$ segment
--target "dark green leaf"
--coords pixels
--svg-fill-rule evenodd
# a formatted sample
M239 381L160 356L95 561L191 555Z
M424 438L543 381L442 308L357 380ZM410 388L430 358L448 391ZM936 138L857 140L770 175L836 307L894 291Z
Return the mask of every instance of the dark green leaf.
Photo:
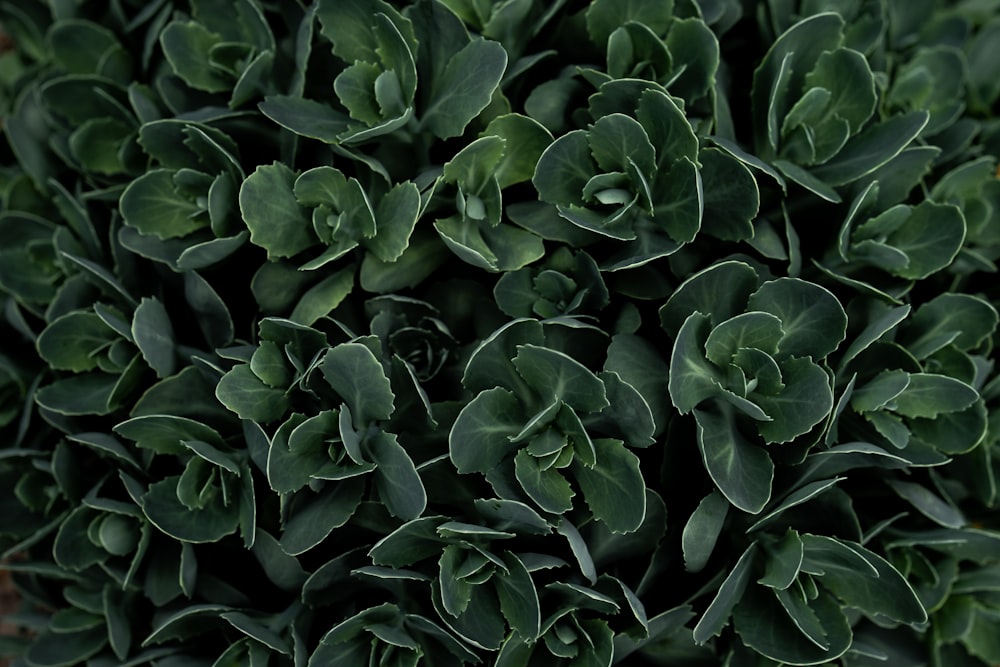
M395 397L382 365L367 346L359 343L345 343L330 349L324 357L320 367L322 373L327 382L348 405L356 428L362 428L376 421L389 419L394 409Z
M703 499L685 524L682 534L682 548L686 570L690 572L699 572L704 568L715 548L716 543L720 535L730 506L725 497L714 490Z
M705 400L720 394L719 373L704 357L705 342L711 334L710 317L699 312L694 312L687 317L677 334L671 357L669 376L669 392L674 406L683 414L687 414Z
M698 427L698 442L706 468L718 488L734 506L748 513L755 514L761 511L770 498L774 467L766 451L750 441L738 430L733 409L724 403L718 403L715 410L694 410Z
M956 379L941 375L926 373L912 373L906 389L895 398L894 411L906 417L918 417L933 418L943 413L959 411L971 405L978 397L978 393L970 386Z
M500 44L486 40L475 40L463 47L448 63L435 87L436 95L420 112L420 123L436 136L443 139L461 135L470 121L478 115L489 103L507 66L507 53Z
M639 468L639 459L625 447L621 441L610 439L595 439L593 443L596 450L597 464L591 467L575 462L572 469L587 504L597 519L603 522L615 533L627 533L635 531L641 524L645 516L646 507L645 484Z
M242 418L264 423L274 421L283 417L290 405L289 399L284 390L270 387L262 382L253 372L248 364L237 364L221 378L216 388L216 396L220 402Z
M239 199L241 213L251 233L251 241L267 250L269 258L290 257L318 243L304 209L298 203L293 193L294 173L282 163L277 162L270 165L261 165L247 179L240 188Z
M697 623L693 631L693 637L696 643L703 644L713 637L718 635L728 624L730 615L741 599L751 579L758 545L754 542L750 544L742 554L733 568L720 586L716 595Z
M372 438L369 442L371 456L377 467L374 472L376 488L382 501L391 514L404 520L412 520L421 514L426 506L427 498L423 484L408 454L398 442L394 434L382 432Z
M676 336L690 313L698 312L709 317L711 327L745 311L748 298L759 285L756 271L747 264L731 260L715 264L685 280L671 295L659 312L662 326L672 338Z
M173 374L176 364L174 336L170 318L163 304L155 298L143 298L135 311L131 329L132 337L144 358L160 379Z
M521 486L531 499L535 501L544 511L556 514L561 514L572 509L572 498L575 494L569 483L556 468L543 468L535 458L526 450L521 450L514 458L516 477Z

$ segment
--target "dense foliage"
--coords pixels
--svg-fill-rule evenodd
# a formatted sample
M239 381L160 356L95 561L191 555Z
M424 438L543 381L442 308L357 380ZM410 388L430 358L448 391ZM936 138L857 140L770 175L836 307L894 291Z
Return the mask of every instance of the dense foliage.
M2 0L0 74L0 552L23 601L0 651L24 666L282 667L715 665L980 666L1000 664L1000 375L996 366L1000 246L1000 0L866 0Z

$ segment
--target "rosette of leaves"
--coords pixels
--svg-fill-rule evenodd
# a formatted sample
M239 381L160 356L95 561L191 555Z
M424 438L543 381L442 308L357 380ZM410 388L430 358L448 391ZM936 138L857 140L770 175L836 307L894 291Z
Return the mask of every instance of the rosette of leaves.
M460 412L449 434L450 457L459 473L482 473L503 499L528 500L547 513L558 516L571 510L576 492L568 477L575 481L593 515L615 532L634 532L643 520L646 504L645 486L637 457L628 447L646 447L653 443L654 421L649 405L638 390L612 370L594 372L566 352L547 345L546 340L557 341L564 323L542 324L533 320L514 320L490 335L473 353L464 370L463 385L476 396Z
M595 315L609 303L609 293L595 260L583 250L574 252L564 247L556 250L539 265L522 268L502 275L494 288L494 296L499 307L508 315L514 318L525 318L538 317L544 319L562 316Z
M357 248L365 250L363 263L391 264L400 258L409 245L411 235L421 210L420 192L412 181L404 181L389 188L381 181L374 181L371 188L364 188L358 179L330 166L316 167L297 175L282 163L261 166L242 183L239 196L240 207L253 243L266 249L270 260L295 257L301 271L313 271L341 258ZM354 270L352 266L326 276L313 289L311 300L319 298L327 308L323 311L302 307L299 312L326 314L352 289ZM312 324L319 315L304 318L304 324Z
M119 208L124 225L118 233L121 244L136 254L165 264L175 271L182 272L209 267L228 257L246 242L248 234L238 219L237 194L244 179L237 146L233 139L212 125L191 121L159 118L158 114L152 114L139 130L139 143L156 165L131 182L120 195Z
M478 657L446 631L425 616L404 612L397 604L385 603L360 612L331 628L322 638L319 646L309 659L308 665L318 667L336 662L352 667L379 664L415 665L422 664L456 664L479 663Z
M335 78L333 87L340 109L321 102L292 95L268 97L260 108L269 118L297 134L335 145L363 144L388 134L407 144L420 134L445 139L462 135L467 125L489 105L507 67L507 54L499 43L470 35L462 21L443 4L432 0L416 3L402 13L382 0L322 1L315 7L322 33L332 44L333 54L346 65ZM419 160L425 160L426 144L418 149Z
M585 69L581 72L592 82L602 83L619 79L640 79L664 86L675 98L684 100L684 109L700 132L711 128L715 124L732 125L725 102L719 100L716 77L720 61L720 48L716 35L708 24L716 24L720 32L729 28L742 11L735 3L715 3L713 7L681 8L673 0L657 3L630 3L625 5L607 0L598 0L590 4L585 15L588 37L607 54L605 70Z
M66 15L53 17L46 11L15 12L17 20L36 35L37 42L23 51L37 61L49 64L19 96L5 127L7 138L16 154L23 157L25 169L41 192L49 192L49 180L67 166L89 184L101 187L140 174L145 165L136 141L139 122L129 94L142 98L139 87L132 84L133 57L114 30L85 18Z
M260 4L254 0L237 0L234 4L217 0L194 0L191 4L191 15L178 15L160 28L158 39L164 57L177 82L164 72L160 74L156 83L163 98L174 111L186 108L193 96L176 89L185 85L194 91L212 94L227 94L230 108L239 107L278 88L274 70L277 47L270 25ZM163 19L171 17L168 12Z
M417 380L423 382L433 379L444 367L457 343L435 307L423 301L397 295L386 295L365 301L365 310L370 319L370 331L380 340L384 363L392 364L395 358L403 362Z
M963 455L981 444L988 428L987 411L980 393L989 377L991 366L987 356L998 321L997 312L991 304L974 295L945 293L923 304L900 324L894 340L884 340L863 349L854 344L839 375L855 374L838 406L839 415L837 436L873 442L917 456L921 453L930 461L945 462L945 456ZM881 311L882 330L886 333L900 321L909 309L901 307Z
M493 121L484 132L484 136L470 143L446 163L434 186L434 195L451 203L445 211L453 214L436 219L434 226L446 246L463 261L490 272L504 272L517 270L541 258L545 254L542 239L534 233L503 222L502 188L527 180L532 174L544 147L550 143L552 137L541 125L527 117L516 114L508 114Z
M672 403L683 414L693 413L698 429L698 445L705 465L715 485L733 506L754 515L770 500L774 465L768 450L803 436L828 417L833 406L832 375L823 362L845 337L847 317L839 301L823 287L797 278L779 278L761 283L757 271L740 261L726 261L711 266L683 282L660 309L661 324L674 339L670 362L669 391Z
M930 189L929 198L937 202L952 204L960 208L966 224L966 236L958 256L950 269L958 273L970 273L974 271L996 271L996 262L1000 257L1000 180L996 176L995 159L988 157L982 157L951 169Z
M918 628L927 621L927 614L911 585L888 561L856 541L788 529L784 535L762 535L744 551L694 628L695 642L704 643L719 634L731 620L741 643L755 653L782 664L803 665L824 664L843 655L854 647L856 616L846 614L845 605L882 626L903 624Z
M704 199L698 167L698 141L685 115L667 93L651 84L641 84L639 91L627 90L619 96L615 81L601 89L605 96L594 99L627 104L628 113L601 113L587 129L574 130L559 137L541 155L532 181L541 200L555 206L560 216L576 226L623 243L611 257L601 262L602 269L609 270L634 267L675 252L684 244L693 240L701 227Z
M912 287L914 283L948 267L957 257L965 242L967 229L964 216L957 206L928 199L916 205L897 204L884 210L878 210L879 184L874 180L855 199L841 227L836 246L836 252L819 265L821 269L840 281L862 292L897 303Z
M847 184L877 169L902 151L927 125L930 113L921 109L872 120L879 101L875 75L864 54L844 45L844 18L835 13L818 13L803 19L788 29L773 43L754 74L751 98L756 151L765 161L774 165L784 176L829 201L840 202L840 196L834 188Z
M215 392L220 401L242 418L268 424L280 422L262 463L272 490L283 496L280 545L286 553L297 555L315 547L335 529L348 521L365 497L367 475L371 474L374 489L391 514L407 520L420 515L426 504L426 492L413 461L396 434L402 426L392 421L396 398L390 378L380 360L381 350L376 337L363 338L330 346L324 333L287 321L268 319L260 322L260 341L247 363L238 363L221 378ZM408 374L404 380L414 382Z
M373 564L421 574L431 585L431 599L441 621L461 637L475 646L492 651L500 649L509 628L514 629L527 641L536 641L540 636L541 611L539 604L539 594L529 569L533 556L515 553L511 541L519 535L546 535L552 532L550 524L528 506L517 501L476 499L476 508L494 520L477 523L455 521L443 516L423 517L407 522L379 541L370 551ZM504 531L484 524L504 524Z

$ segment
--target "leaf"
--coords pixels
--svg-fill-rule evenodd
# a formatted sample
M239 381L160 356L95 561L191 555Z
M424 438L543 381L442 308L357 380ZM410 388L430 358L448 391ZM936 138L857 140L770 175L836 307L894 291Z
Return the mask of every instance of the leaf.
M857 412L867 412L882 409L906 389L910 381L910 375L904 371L894 370L881 372L852 393L851 400L851 407Z
M975 389L956 379L941 375L929 373L911 373L909 383L905 390L895 398L894 412L907 417L915 417L934 418L941 414L959 411L971 405L979 396Z
M177 75L193 88L208 92L223 92L231 89L232 83L215 68L210 65L213 48L222 40L222 36L212 32L196 21L173 21L163 30L159 41L165 57Z
M252 371L248 364L237 364L220 379L214 394L220 402L243 419L248 419L263 423L275 421L284 416L290 405L290 401L284 390L270 387L263 383Z
M395 185L378 203L375 210L376 234L373 239L361 239L361 244L373 253L381 262L394 262L400 258L409 246L409 241L420 213L420 196L419 191L414 183L407 181Z
M670 410L668 403L669 391L669 368L657 350L645 339L637 335L625 334L614 335L608 348L605 370L617 374L620 378L638 391L649 407L655 423L654 435L659 434L665 426Z
M483 132L481 136L497 136L505 140L505 149L503 157L494 170L500 189L529 180L533 177L540 157L553 140L551 133L542 125L532 118L519 114L512 113L499 116L492 120Z
M450 458L459 473L477 472L488 473L517 447L510 440L520 431L525 420L521 405L512 393L500 387L480 392L459 414L449 434L449 444Z
M764 312L750 311L729 319L717 325L709 334L704 344L706 357L716 365L724 367L733 362L736 353L743 348L757 349L773 355L777 350L777 346L783 337L782 321L774 315Z
M960 210L956 206L936 204L930 201L924 201L910 211L910 216L900 228L888 236L887 243L905 254L909 261L905 266L895 269L887 267L890 272L904 278L916 280L924 278L949 265L957 255L965 238L965 222Z
M90 658L99 653L109 640L104 626L72 632L57 633L47 629L33 641L24 656L31 664L40 667L68 667L86 662Z
M293 193L295 175L284 163L276 162L270 165L260 165L243 183L238 194L241 213L251 233L251 242L267 250L268 258L290 257L318 243L304 209L297 201Z
M646 511L645 483L640 470L638 457L627 449L621 441L612 439L595 439L593 443L597 453L597 464L591 467L574 461L572 469L585 499L595 518L605 523L613 533L629 533L638 529L644 519Z
M834 158L815 168L813 172L816 177L831 185L839 186L866 176L888 162L905 149L927 124L929 117L928 111L920 110L901 115L895 115L882 122L870 126L850 139Z
M647 134L656 152L656 169L665 169L678 160L685 157L692 161L699 160L698 139L690 123L684 113L669 95L659 90L647 89L641 93L635 113L637 119Z
M54 369L78 372L95 369L98 365L97 355L116 339L115 333L95 312L79 310L69 312L56 318L49 323L38 337L36 344L40 356Z
M707 399L720 394L719 372L707 362L704 356L704 343L711 334L709 317L699 312L694 312L688 316L677 335L671 355L668 386L671 399L674 405L682 414L686 414Z
M686 523L682 532L682 546L685 568L688 572L700 572L707 564L722 531L730 504L725 497L716 491L713 491L703 498Z
M607 45L608 38L615 29L632 21L644 24L660 37L664 35L673 18L673 0L661 2L654 0L596 0L586 10L586 24L588 33L595 44L602 49Z
M577 361L565 354L556 350L530 344L522 344L517 347L517 354L513 360L513 364L525 382L541 395L562 401L576 410L587 412L598 412L609 406L604 383L593 373Z
M698 442L706 468L718 488L735 507L751 514L758 514L770 499L772 481L774 473L774 466L765 450L750 442L737 429L732 408L723 403L718 403L715 410L695 410L694 414L698 427Z
M109 413L116 407L110 403L112 395L119 380L118 376L95 371L57 380L39 389L35 396L36 402L44 408L63 415L101 415Z
M496 574L493 578L496 587L502 613L510 627L527 641L537 640L541 632L541 612L538 593L531 576L520 558L512 552L504 552L503 559L508 571L504 574Z
M486 40L475 40L463 47L448 63L435 87L436 94L420 112L420 125L442 139L460 136L470 121L478 115L489 103L507 66L507 53L499 43Z
M377 466L374 473L376 488L383 503L392 515L404 520L411 520L419 516L426 507L427 497L421 480L410 457L397 440L394 434L382 432L373 437L369 442L371 457Z
M322 141L328 144L338 144L341 135L347 132L349 124L349 117L323 103L295 96L272 95L267 97L259 105L261 112L277 124L298 135Z
M582 130L574 130L563 135L550 144L539 157L532 181L542 201L567 206L581 203L583 190L594 175L594 171L587 131Z
M345 343L336 346L327 352L320 365L320 369L327 382L348 405L356 428L363 428L377 421L389 419L394 409L395 396L391 388L389 380L381 364L368 347L360 343Z
M749 240L755 236L752 222L757 216L759 205L759 192L757 183L750 171L737 159L718 149L708 148L698 152L698 159L702 166L700 170L705 198L702 231L722 240L733 241Z
M348 479L333 483L317 493L307 490L303 490L293 495L288 505L288 516L284 524L279 544L283 552L291 556L298 556L317 546L335 530L347 523L356 512L362 501L364 493L364 482L358 479Z
M759 285L756 271L747 264L731 260L717 263L693 275L680 284L659 311L661 324L671 337L675 337L691 313L698 312L709 317L710 326L714 326L745 311L748 298Z
M161 379L173 374L176 366L175 345L173 331L169 315L161 302L154 298L143 298L134 313L131 331L132 337L145 360Z
M921 484L891 479L887 479L886 483L902 498L908 502L923 515L935 523L946 528L958 529L964 527L967 522L960 510L944 500Z
M853 638L850 625L839 605L831 596L822 593L807 604L801 601L798 607L792 607L799 618L793 618L790 613L777 599L778 594L765 590L752 590L745 603L738 606L734 614L734 625L744 644L763 655L783 664L819 664L835 660L851 648ZM810 629L812 634L819 634L823 638L821 646L801 630L802 627ZM791 597L785 594L786 601Z
M175 186L174 171L166 169L153 169L131 182L122 194L120 202L120 209L125 223L143 234L155 236L160 239L168 239L182 237L208 225L207 216L200 215L201 209L192 201L180 193Z
M381 0L324 0L318 4L316 14L320 21L322 34L333 43L333 52L340 58L348 63L359 61L378 63L382 60L377 52L379 44L374 26L376 14L384 14L411 45L415 43L412 25L389 4Z
M759 543L763 546L766 556L764 575L756 582L762 585L774 589L783 590L792 586L800 573L804 554L804 547L798 532L792 529L788 529L785 535L778 541L767 540Z
M780 319L784 334L779 345L781 355L810 356L819 361L836 349L846 336L847 316L841 304L833 294L819 285L795 278L781 278L764 283L749 299L747 308L771 313Z
M628 172L630 164L634 164L640 175L645 178L655 172L656 152L644 128L634 118L618 113L602 116L590 128L588 137L592 158L604 172Z
M695 626L693 632L694 641L699 644L703 644L713 637L718 635L727 625L732 611L740 601L750 581L757 551L757 543L753 542L744 551L733 568L722 583L716 595Z
M773 420L757 424L758 431L765 440L772 443L786 442L805 433L828 416L833 407L833 394L827 372L817 364L808 359L794 358L781 364L784 389L774 396L755 392L751 397Z
M569 483L556 468L543 468L539 463L527 450L523 449L518 452L514 459L516 479L527 494L534 501L545 511L555 514L562 514L572 509L572 498L575 494Z
M900 623L919 624L926 621L927 614L909 583L894 567L881 557L857 543L825 536L802 534L805 551L803 570L811 571L818 566L822 571L822 585L835 594L843 603L857 608L870 615L888 618ZM858 558L869 563L867 568L858 566Z
M923 304L914 312L905 329L900 332L900 341L916 359L924 359L946 345L953 345L962 350L969 350L978 347L996 328L999 319L996 309L986 301L971 294L945 292Z
M289 316L290 320L306 326L312 325L335 309L351 292L354 287L354 266L348 266L328 275L304 293L297 303Z
M150 485L148 490L141 500L142 510L151 523L168 535L183 542L200 543L215 542L236 531L239 521L238 506L235 502L224 506L221 497L221 490L217 487L212 487L201 509L193 510L182 504L178 497L179 476L171 476Z

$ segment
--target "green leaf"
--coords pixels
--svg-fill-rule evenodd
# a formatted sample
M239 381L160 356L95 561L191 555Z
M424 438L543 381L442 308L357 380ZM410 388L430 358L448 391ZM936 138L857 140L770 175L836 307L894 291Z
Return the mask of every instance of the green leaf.
M668 386L671 399L674 405L682 414L686 414L707 399L720 394L719 373L711 364L707 362L704 355L705 343L711 334L710 317L699 312L693 312L686 319L678 332L671 355Z
M201 509L191 510L178 499L178 487L181 477L173 476L151 484L148 490L141 500L142 510L151 523L168 535L183 542L202 543L215 542L236 531L239 520L239 511L237 503L224 504L221 497L221 490L215 486L211 487Z
M950 344L962 350L970 350L979 346L996 329L999 318L996 310L990 303L974 295L962 293L942 293L922 305L917 309L900 335L900 341L916 359L924 359L943 347Z
M912 209L906 222L896 231L888 235L887 243L904 253L909 261L904 267L896 269L886 268L891 272L901 277L916 280L924 278L946 267L954 260L962 246L966 234L965 222L960 210L956 206L936 204L930 201L925 201Z
M271 422L282 418L291 404L283 389L273 388L263 383L253 372L248 364L237 364L221 378L214 394L220 402L243 419L248 419L263 423Z
M633 163L642 177L647 177L655 172L656 152L644 128L634 118L618 113L614 113L599 118L590 128L588 137L592 158L604 172L627 172Z
M306 490L295 493L288 505L288 516L284 522L280 543L281 550L291 556L297 556L308 551L322 542L336 529L346 524L355 513L362 502L365 488L364 482L358 478L338 481L316 493Z
M778 394L768 395L760 392L752 394L752 400L771 417L772 421L758 422L757 427L762 437L770 443L786 442L807 432L826 417L833 408L833 393L827 372L817 364L805 358L792 358L782 363L782 380L785 386Z
M695 163L686 157L682 157L671 168L669 178L653 192L653 223L662 230L675 242L681 244L693 241L701 227L704 211L703 187L700 173Z
M521 486L531 499L537 503L544 511L556 514L562 514L572 509L572 498L575 494L569 483L556 468L543 468L537 459L532 456L527 450L523 449L514 457L515 475Z
M440 589L442 605L451 616L458 617L467 609L472 596L474 585L464 578L458 575L458 571L464 562L467 552L463 545L451 544L444 547L438 564L439 572L437 579Z
M503 157L497 166L495 172L500 189L529 180L534 176L539 158L553 140L551 133L542 125L535 120L520 114L511 113L494 118L482 133L482 136L497 136L505 140L505 149Z
M698 442L706 468L718 488L735 507L751 514L758 514L770 499L774 467L766 451L746 439L737 428L732 407L725 403L718 403L715 410L695 410L694 413L698 427Z
M153 169L131 182L122 194L120 202L120 210L125 223L143 234L155 236L160 239L169 239L185 236L208 225L209 221L207 216L201 214L202 210L192 201L181 194L175 186L174 171L165 169Z
M915 483L891 479L887 479L886 483L902 498L908 502L923 515L935 523L944 527L958 529L963 527L968 523L960 510L944 500L923 485Z
M161 302L154 298L143 298L134 313L131 330L132 336L143 357L160 378L164 378L174 373L176 365L174 334L169 315Z
M708 316L711 327L745 311L748 298L759 285L757 272L746 263L731 260L715 264L695 274L683 282L660 309L659 313L662 326L671 337L676 337L688 316L695 312Z
M979 396L975 389L965 383L950 377L928 373L911 373L909 383L905 390L895 398L894 412L907 417L934 418L941 414L959 411L973 404Z
M595 0L586 10L586 24L588 33L595 44L602 49L606 46L609 37L615 29L632 21L644 24L660 37L664 35L673 18L673 0L658 1L654 0Z
M317 15L321 23L321 33L333 43L333 53L348 63L359 61L378 63L381 59L377 51L380 45L374 28L376 14L382 14L388 18L408 43L415 45L415 40L412 24L389 4L381 0L324 0L317 5Z
M436 96L427 103L420 113L420 125L441 139L460 136L470 121L486 108L499 84L507 65L507 53L499 43L481 39L472 41L460 50L448 63L435 86Z
M928 111L920 110L901 115L895 115L882 122L870 126L850 139L835 157L813 170L814 175L826 183L836 186L842 185L866 176L888 162L905 149L927 124L929 117Z
M211 93L229 91L234 83L210 64L212 51L223 39L221 35L211 32L201 24L195 21L173 21L163 31L159 40L165 56L176 74L193 88Z
M755 236L752 222L757 216L759 205L759 192L757 183L747 167L735 158L718 149L708 148L698 152L698 159L702 166L700 171L705 198L702 231L722 240L733 241L749 240Z
M392 391L389 380L381 364L368 347L360 343L345 343L328 350L319 368L327 382L348 405L356 428L362 428L376 421L388 420L393 413L395 396Z
M297 303L289 316L289 320L308 326L313 324L333 311L351 292L354 286L354 266L348 266L327 276L304 293Z
M410 457L397 440L394 434L381 432L369 440L371 457L377 466L374 473L376 488L383 503L392 515L404 520L411 520L419 516L426 507L427 497L421 480Z
M599 412L609 405L604 384L597 376L579 362L559 351L530 344L524 344L517 347L517 354L513 360L513 364L525 382L541 395L563 401L576 410L587 412Z
M517 448L510 440L520 432L526 418L519 402L512 393L499 386L480 393L461 410L449 434L449 449L451 459L459 473L477 472L488 473L509 453Z
M541 612L538 593L533 581L522 560L516 555L507 551L502 558L507 568L506 574L498 574L493 577L497 590L501 610L509 626L522 637L529 641L537 640L541 632Z
M904 371L894 370L887 370L880 373L852 393L851 398L851 407L858 412L867 412L881 409L902 393L910 383L910 375Z
M847 316L841 304L833 294L819 285L795 278L781 278L764 283L749 299L747 308L771 313L780 319L784 334L779 345L781 355L800 356L811 356L818 361L836 349L846 336Z
M85 662L94 655L98 654L108 641L107 631L103 626L74 632L57 633L47 629L34 640L23 657L32 664L41 667L71 667Z
M763 547L766 555L764 575L756 582L767 587L782 590L791 587L796 580L800 572L804 554L804 547L798 532L789 528L784 536L777 541L768 540L760 543Z
M878 99L876 93L875 80L865 56L857 51L846 48L841 48L823 53L817 59L815 66L805 77L805 85L811 87L822 87L832 92L833 96L823 110L821 122L827 122L833 118L846 120L852 134L857 132L873 113Z
M640 470L638 457L627 449L621 441L612 439L595 439L593 443L597 453L597 463L593 466L588 466L575 461L572 469L587 504L595 518L605 523L613 533L629 533L638 529L645 517L646 505L645 483Z
M318 243L304 208L297 201L293 193L295 175L284 163L276 162L270 165L260 165L242 184L239 194L240 211L251 233L251 242L267 250L269 258L290 257Z
M896 569L883 558L857 543L825 536L802 534L805 551L803 569L810 571L818 566L823 571L821 584L835 594L843 603L855 607L872 616L888 618L900 623L917 624L926 622L927 614L910 584ZM858 567L857 558L869 562L869 568Z
M717 491L711 491L699 504L686 523L682 532L682 546L685 568L688 572L700 572L707 564L722 531L729 507L729 502Z
M669 95L659 90L647 89L641 93L635 116L647 134L657 154L656 163L657 169L665 169L678 160L685 157L693 161L699 160L698 139L690 123L684 113Z
M296 96L271 95L258 105L263 114L279 125L298 135L322 141L328 144L338 144L341 135L347 132L349 125L349 117L337 111L326 104Z
M704 344L706 357L716 365L724 367L733 362L733 358L741 348L754 348L773 355L777 350L777 346L783 335L782 322L778 317L769 313L751 311L734 317L721 323L710 332Z
M532 181L542 201L566 206L581 204L583 190L594 175L594 169L587 132L583 130L574 130L563 135L550 144L539 157Z
M732 611L740 601L751 579L757 550L757 543L753 542L744 551L733 568L722 583L716 595L695 626L693 632L693 637L696 643L703 644L713 637L718 635L727 625Z
M54 369L78 372L94 369L98 366L97 356L118 337L115 333L95 312L79 310L67 313L51 321L38 337L36 345L40 356Z
M112 395L119 380L118 376L95 371L57 380L39 389L34 398L40 406L60 414L69 415L102 415L111 412L116 406L111 404Z
M786 593L782 590L752 589L744 603L738 606L734 614L734 625L744 644L763 655L783 664L820 664L837 659L851 647L853 638L850 625L839 605L831 596L822 593L807 603L799 592ZM809 635L819 635L821 646ZM799 601L797 607L790 604L791 598ZM782 602L789 604L790 609L783 606ZM779 595L785 599L779 603Z
M419 191L414 183L408 181L395 185L378 203L375 210L376 234L373 239L361 239L361 244L373 253L381 262L394 262L400 258L407 248L420 212L420 196Z

